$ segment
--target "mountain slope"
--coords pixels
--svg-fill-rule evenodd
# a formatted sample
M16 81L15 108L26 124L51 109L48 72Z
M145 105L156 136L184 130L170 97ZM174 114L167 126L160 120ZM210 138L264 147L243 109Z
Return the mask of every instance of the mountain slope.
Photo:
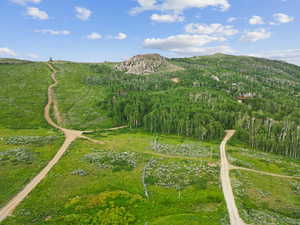
M111 70L104 73L99 72L96 76L87 78L87 84L104 86L111 92L101 104L109 113L113 119L121 124L128 123L132 127L144 127L147 131L174 133L201 138L201 140L219 138L225 129L235 128L239 130L238 136L240 140L245 141L253 147L259 147L267 151L276 152L298 158L300 154L298 150L300 137L298 126L300 122L300 67L282 62L243 56L234 56L218 54L211 56L171 59L168 61L185 69L181 71L171 72L160 71L147 77L140 77Z

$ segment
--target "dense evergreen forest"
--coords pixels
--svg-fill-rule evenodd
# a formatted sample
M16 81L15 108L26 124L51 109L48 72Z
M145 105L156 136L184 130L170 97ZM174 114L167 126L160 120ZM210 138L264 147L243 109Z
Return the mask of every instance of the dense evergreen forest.
M153 132L171 133L199 138L201 140L213 140L222 137L225 129L238 129L237 138L255 148L288 156L294 158L300 158L300 67L282 62L250 57L217 54L212 56L185 58L168 59L169 62L185 69L175 72L160 72L148 75L135 75L117 71L111 66L105 64L91 65L91 69L96 74L85 77L84 82L88 85L100 85L106 87L107 96L104 101L99 101L99 107L108 112L108 116L112 117L120 125L127 124L133 128L141 127L148 131Z

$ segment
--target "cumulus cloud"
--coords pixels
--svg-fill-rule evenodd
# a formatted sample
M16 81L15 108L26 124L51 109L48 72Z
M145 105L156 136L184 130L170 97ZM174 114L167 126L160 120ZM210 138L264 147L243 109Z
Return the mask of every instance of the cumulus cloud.
M37 4L42 2L42 0L9 0L12 2L16 4L22 5L26 5L28 3L32 3Z
M208 47L191 47L183 49L179 49L176 53L189 56L202 55L209 55L217 53L230 54L236 53L235 52L235 50L234 50L230 47L226 45L220 45L222 46Z
M34 30L34 32L39 33L45 34L58 35L67 35L71 34L71 32L67 30L58 30L46 29L43 29L39 30Z
M237 20L237 18L235 17L231 17L226 20L228 21L226 22L231 23Z
M43 11L38 8L32 7L28 7L26 11L26 15L30 16L35 19L44 20L50 19L49 18L48 14L44 11Z
M176 14L154 14L151 16L151 20L156 22L165 23L169 23L180 22L184 21L184 17Z
M89 19L91 17L92 13L92 11L86 8L80 7L75 7L76 15L76 17L80 19L81 20L85 21Z
M91 34L87 35L87 39L93 40L97 40L102 38L102 34L101 36L100 34L96 32L92 32Z
M0 48L0 56L16 56L16 53L12 50L8 48L4 47L5 48Z
M203 49L204 49L208 50L209 48L202 48L202 45L203 46L209 43L216 42L221 42L226 40L225 38L221 37L216 37L205 35L195 35L185 34L182 34L178 35L170 36L166 38L148 38L144 40L144 46L145 48L156 49L173 52L176 53L188 55L193 54L197 54L203 52Z
M252 16L249 20L249 24L256 25L260 24L264 24L264 21L262 17L258 16Z
M271 32L267 31L266 29L262 28L263 29L258 29L253 31L249 31L244 34L241 38L240 40L242 41L251 42L255 42L259 40L262 40L267 39L271 37Z
M239 31L233 28L233 26L225 26L221 24L209 24L211 25L203 24L198 24L192 23L185 26L185 31L189 33L202 34L211 34L225 36L229 36L237 34Z
M181 12L186 9L193 8L203 8L208 7L210 6L219 8L222 10L226 10L231 7L228 1L229 0L159 0L136 0L139 6L132 9L131 12L132 14L136 14L144 11L151 10L170 11Z
M277 14L273 14L273 17L275 21L275 23L271 23L272 25L276 24L289 23L295 20L294 19L294 18L283 13L275 13Z
M115 39L119 40L123 40L127 38L127 34L121 32L116 35L118 36L115 36Z

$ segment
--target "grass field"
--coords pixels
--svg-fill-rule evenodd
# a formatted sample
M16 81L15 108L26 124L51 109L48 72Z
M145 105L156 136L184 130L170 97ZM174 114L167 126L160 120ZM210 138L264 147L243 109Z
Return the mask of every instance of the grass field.
M20 130L0 129L0 203L0 207L4 205L9 200L43 168L54 155L61 144L63 139L59 135L59 134L50 130L41 129L27 130Z
M270 225L270 224L291 225L295 225L300 224L300 181L295 179L289 179L260 175L252 172L240 171L232 171L231 174L234 190L240 213L243 219L249 224Z
M16 64L14 65L0 64L0 81L1 85L0 94L0 128L23 129L42 128L49 127L45 121L43 115L43 109L47 101L47 88L51 82L50 77L50 71L45 63L28 63L24 64Z
M228 224L226 209L219 182L219 168L216 159L202 158L190 160L165 156L161 157L149 154L153 151L151 144L155 137L146 133L123 134L114 133L102 138L104 145L98 145L82 140L76 141L47 177L18 208L14 216L5 221L6 225L19 224L111 224L113 218L118 218L114 224L136 224L177 225L195 224L199 225L216 224ZM159 139L161 143L173 145L182 144L190 144L196 141L189 140L185 141L181 138L164 136ZM143 172L146 165L145 181L149 195L149 200L145 195L143 183ZM104 218L108 216L111 218L110 222L105 223ZM128 163L134 162L133 166L128 168ZM198 146L203 144L197 142Z
M55 90L55 94L63 121L63 126L67 128L78 129L84 129L107 128L113 127L113 123L99 107L99 103L104 96L105 90L103 87L99 86L88 85L84 80L89 76L95 76L96 74L92 69L91 64L63 63L57 63L53 64L58 71L57 78L59 84Z
M295 176L300 177L300 167L299 160L290 159L286 157L270 153L249 149L242 147L236 147L228 146L228 150L227 152L229 160L232 165L263 171L268 172L284 175Z

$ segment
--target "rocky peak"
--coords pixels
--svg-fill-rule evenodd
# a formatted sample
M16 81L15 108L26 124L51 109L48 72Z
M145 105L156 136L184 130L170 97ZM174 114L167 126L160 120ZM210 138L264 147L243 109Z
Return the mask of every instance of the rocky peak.
M118 65L116 67L117 70L124 71L127 73L136 74L148 74L156 72L158 72L161 67L164 66L168 65L168 63L165 57L163 57L158 54L146 54L144 55L138 55L133 57L126 61L125 61Z

